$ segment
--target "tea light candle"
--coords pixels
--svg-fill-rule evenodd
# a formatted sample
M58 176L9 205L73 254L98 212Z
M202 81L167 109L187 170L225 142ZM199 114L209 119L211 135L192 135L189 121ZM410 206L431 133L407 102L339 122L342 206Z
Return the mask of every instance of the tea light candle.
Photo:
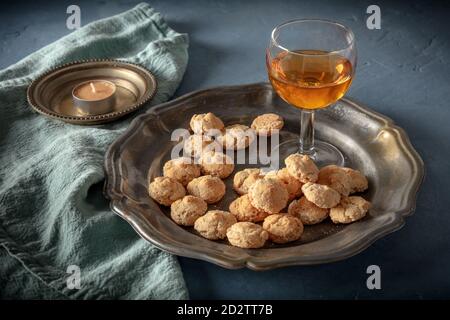
M116 85L110 81L102 80L93 80L81 83L74 87L72 91L73 102L80 112L84 114L100 114L110 112L114 106L115 100Z

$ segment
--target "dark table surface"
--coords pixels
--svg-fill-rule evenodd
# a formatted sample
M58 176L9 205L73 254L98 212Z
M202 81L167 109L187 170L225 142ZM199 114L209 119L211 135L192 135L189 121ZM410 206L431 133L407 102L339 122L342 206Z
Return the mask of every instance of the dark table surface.
M374 1L202 1L186 0L182 1L151 1L151 5L163 14L174 30L188 33L190 37L190 59L187 71L176 96L195 90L213 86L267 81L263 53L272 28L281 22L295 18L324 18L339 21L353 29L356 36L359 56L357 74L348 95L390 117L407 131L413 144L424 160L426 167L426 178L419 193L416 212L408 219L404 228L379 240L363 252L347 260L326 265L306 267L292 267L264 272L245 270L227 270L205 262L184 258L179 258L191 298L281 298L450 298L450 198L449 194L450 174L450 106L448 100L450 80L450 6L444 2L376 1L381 9L382 22L380 30L369 30L366 26L366 8ZM0 13L0 68L4 68L71 31L65 28L66 9L73 1L27 1L17 0L8 4L2 3ZM138 1L78 1L82 14L82 24L121 12L134 6ZM366 267L373 264L381 266L382 290L368 290L366 286Z

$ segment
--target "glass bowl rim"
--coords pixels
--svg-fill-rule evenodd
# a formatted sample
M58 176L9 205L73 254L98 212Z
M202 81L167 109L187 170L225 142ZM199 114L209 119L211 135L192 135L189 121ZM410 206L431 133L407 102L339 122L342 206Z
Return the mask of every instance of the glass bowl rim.
M321 55L316 53L312 54L304 53L297 52L290 50L278 43L277 39L275 37L283 27L293 24L302 23L312 22L316 22L328 24L336 26L344 30L349 36L350 40L346 47L336 50L324 52L323 55L327 55L338 54L343 51L345 51L354 46L355 38L353 31L348 27L338 22L330 20L324 19L294 19L292 20L286 21L278 25L272 30L271 35L271 43L282 50L288 52L292 54L304 56Z

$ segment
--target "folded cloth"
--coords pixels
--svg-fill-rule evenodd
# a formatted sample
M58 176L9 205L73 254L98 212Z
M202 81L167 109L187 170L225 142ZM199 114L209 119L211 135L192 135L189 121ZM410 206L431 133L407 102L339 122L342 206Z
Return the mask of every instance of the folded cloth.
M73 125L47 118L33 112L26 102L26 90L31 81L48 69L71 61L98 58L117 58L145 66L157 77L159 91L149 105L160 103L170 98L182 79L188 60L188 37L169 28L161 16L146 4L141 4L127 12L92 23L45 47L6 69L0 72L0 298L110 299L179 299L188 297L186 288L179 265L175 257L161 251L137 236L129 225L93 198L91 186L99 184L104 178L103 161L106 148L128 125L132 117L109 124L91 127Z

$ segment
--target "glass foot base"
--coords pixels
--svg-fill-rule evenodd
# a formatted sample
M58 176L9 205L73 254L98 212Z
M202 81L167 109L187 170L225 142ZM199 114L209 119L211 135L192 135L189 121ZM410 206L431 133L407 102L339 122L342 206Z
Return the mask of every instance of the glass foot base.
M314 161L319 168L328 165L335 164L333 165L344 166L345 164L345 160L344 156L340 150L334 146L326 142L319 140L315 140L314 145L314 150L312 154L308 154ZM279 144L277 149L273 150L272 156L279 156L279 165L284 166L284 159L290 155L294 153L299 153L299 143L298 139L292 139Z

